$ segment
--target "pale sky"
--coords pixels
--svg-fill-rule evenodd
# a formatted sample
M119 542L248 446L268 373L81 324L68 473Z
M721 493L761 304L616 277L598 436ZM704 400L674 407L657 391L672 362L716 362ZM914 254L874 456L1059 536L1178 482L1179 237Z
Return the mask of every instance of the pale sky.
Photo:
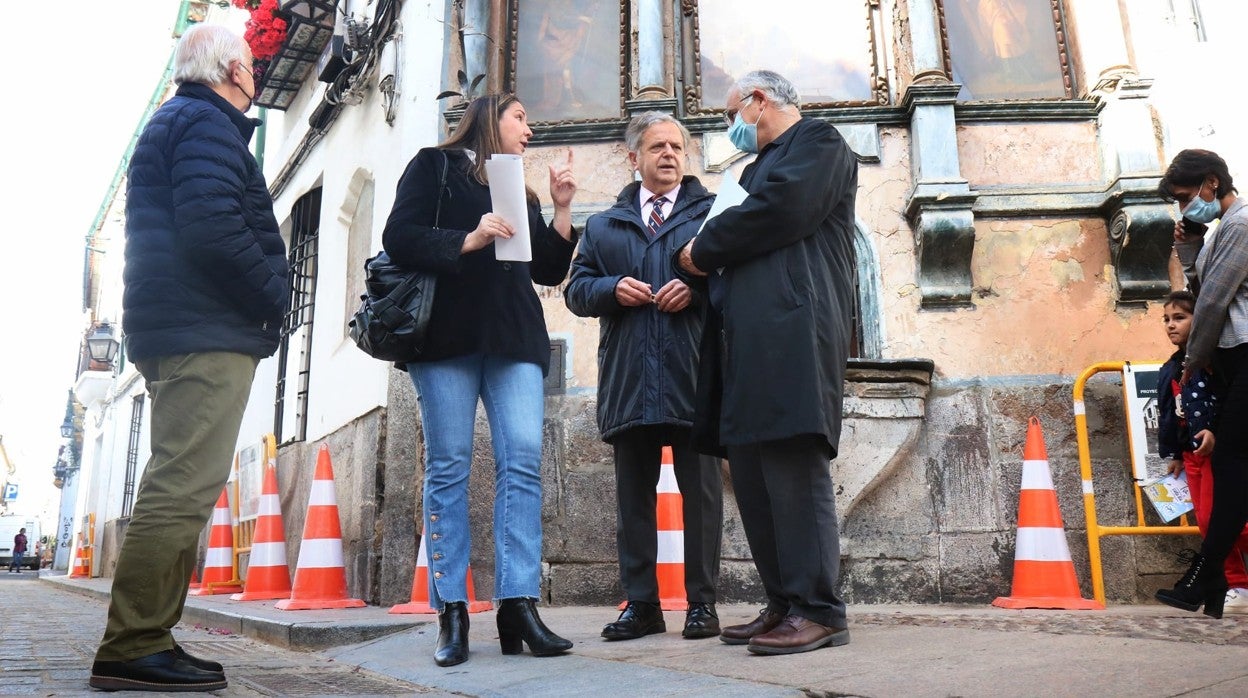
M52 516L42 522L45 532L54 526L58 493L52 482L67 394L75 379L78 344L85 326L82 303L84 241L128 142L157 86L174 45L172 31L180 3L176 0L130 0L122 3L73 3L56 14L56 21L41 31L10 31L6 128L2 134L4 166L0 168L0 184L8 226L0 241L0 419L0 434L15 466L21 493L11 512L39 514L50 504ZM6 477L0 464L0 481Z

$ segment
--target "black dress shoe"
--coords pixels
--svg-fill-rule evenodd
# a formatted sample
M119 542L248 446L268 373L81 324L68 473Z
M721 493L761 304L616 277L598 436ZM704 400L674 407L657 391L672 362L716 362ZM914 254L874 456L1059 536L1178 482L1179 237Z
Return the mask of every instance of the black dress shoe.
M696 639L714 637L720 635L720 626L717 614L713 603L697 602L690 602L681 636L687 639Z
M666 631L665 621L659 604L639 601L629 601L624 610L616 621L606 625L600 635L607 640L623 640L636 639L651 634L662 633Z
M223 673L203 670L183 659L173 650L167 650L129 661L95 661L88 684L92 687L106 691L125 690L181 692L211 691L225 689L228 685Z
M202 659L188 653L182 646L175 644L174 651L179 657L196 667L203 670L212 672L223 673L223 667L220 663L215 661Z

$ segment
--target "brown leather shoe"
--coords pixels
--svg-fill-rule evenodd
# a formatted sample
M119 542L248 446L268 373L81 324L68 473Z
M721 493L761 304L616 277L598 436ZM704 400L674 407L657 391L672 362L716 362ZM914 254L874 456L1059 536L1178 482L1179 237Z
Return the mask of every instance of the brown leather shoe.
M721 641L727 644L738 645L748 644L753 637L773 630L785 618L784 614L764 608L754 621L744 624L723 627L720 634Z
M822 625L800 616L788 615L772 631L750 638L748 650L753 654L771 655L801 653L827 646L841 646L849 643L849 635L847 627L831 627Z

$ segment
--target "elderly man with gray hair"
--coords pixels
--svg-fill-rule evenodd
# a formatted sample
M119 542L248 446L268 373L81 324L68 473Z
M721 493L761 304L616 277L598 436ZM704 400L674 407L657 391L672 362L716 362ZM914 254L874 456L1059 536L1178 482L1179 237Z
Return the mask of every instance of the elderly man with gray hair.
M229 475L244 410L259 360L275 353L288 296L286 253L262 171L247 147L258 121L245 117L256 91L250 48L237 34L222 26L200 24L185 31L173 57L177 93L152 115L136 144L127 174L123 324L127 353L146 382L151 401L151 450L116 565L106 626L88 683L103 690L212 691L228 687L221 664L187 654L169 631L180 619L196 557L199 536Z
M629 163L640 179L624 187L613 207L588 219L565 295L567 306L575 315L600 318L599 377L597 416L602 438L614 448L617 489L617 543L621 581L628 601L622 614L601 631L606 640L628 640L666 631L656 573L656 562L677 559L669 539L656 540L656 486L660 480L662 447L672 448L675 479L683 498L685 590L688 607L682 634L686 639L716 637L720 629L715 607L722 521L722 487L719 459L697 454L691 442L695 383L705 308L704 297L675 277L671 259L697 232L714 199L695 176L684 175L690 136L684 126L668 114L649 112L633 118L625 133Z
M839 570L839 532L828 462L837 455L841 424L843 383L851 335L854 265L853 239L857 170L856 159L836 130L826 122L800 115L798 94L790 82L772 71L754 71L740 78L727 95L725 115L730 139L741 151L758 154L739 180L749 197L709 220L699 235L680 251L678 264L689 280L704 278L711 306L704 335L695 432L704 451L727 454L743 527L769 603L754 622L722 628L721 640L731 644L747 644L751 653L769 655L801 652L849 643L845 605L837 593Z

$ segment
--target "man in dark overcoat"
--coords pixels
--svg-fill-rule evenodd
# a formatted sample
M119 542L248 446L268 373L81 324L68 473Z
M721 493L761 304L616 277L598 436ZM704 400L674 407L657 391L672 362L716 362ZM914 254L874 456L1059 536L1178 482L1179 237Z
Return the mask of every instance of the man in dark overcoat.
M835 129L825 122L800 116L798 93L787 79L770 71L754 71L741 78L728 93L726 107L730 138L740 150L757 153L757 159L743 170L740 182L749 197L709 220L701 233L678 253L680 268L689 275L706 275L712 309L704 335L695 429L704 450L726 452L745 533L768 600L767 608L749 624L722 628L721 641L746 645L755 654L787 654L848 643L846 609L838 594L839 540L829 461L836 456L841 428L843 382L850 341L854 267L853 234L857 170L855 157Z
M588 219L565 295L567 306L575 315L600 318L599 377L597 416L602 438L614 448L617 491L617 544L621 581L628 602L617 620L605 626L601 635L608 640L628 640L666 631L655 565L683 558L685 595L688 605L682 636L688 639L718 636L720 628L715 606L722 524L722 487L719 458L698 455L691 441L696 376L705 309L705 297L674 276L673 255L696 234L714 199L696 177L684 175L689 139L685 126L668 114L650 112L635 116L625 131L630 163L641 179L624 187L613 207ZM661 473L661 448L672 448L674 476L683 500L683 541L656 533L656 489Z

